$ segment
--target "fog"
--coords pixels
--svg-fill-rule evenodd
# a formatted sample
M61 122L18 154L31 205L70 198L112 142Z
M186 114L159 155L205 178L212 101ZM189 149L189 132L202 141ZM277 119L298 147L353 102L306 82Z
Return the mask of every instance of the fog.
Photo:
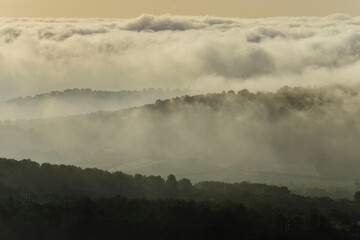
M319 181L349 184L356 179L359 168L359 115L360 37L360 18L338 14L326 17L246 19L218 18L214 17L160 16L143 15L133 19L0 19L0 109L2 113L0 129L0 153L5 157L30 158L36 161L69 164L135 173L166 175L172 173L195 180L213 179L227 181L248 180L289 184ZM159 98L163 100L179 96L222 92L234 89L234 93L184 97L151 105ZM146 95L143 88L180 89L156 92ZM95 89L85 96L77 90L62 90L73 89ZM130 95L118 97L125 92L120 90L132 90ZM70 91L73 97L65 96Z
M165 16L143 15L133 19L20 19L0 18L0 79L1 83L0 100L74 88L91 88L97 90L140 90L144 88L173 88L190 89L203 92L215 92L228 89L275 90L285 85L292 86L307 86L357 82L359 72L359 60L360 54L359 40L360 18L343 15L334 15L320 18L316 17L249 19L236 19L211 17Z
M323 181L353 182L357 177L360 166L358 159L359 153L358 142L360 141L359 114L359 86L334 85L326 87L308 88L299 87L295 88L284 87L275 92L258 92L254 93L247 91L202 95L191 97L187 96L127 110L112 112L102 112L62 118L7 122L1 124L1 137L0 151L5 156L19 159L28 158L41 162L63 163L86 167L96 167L113 171L118 170L130 173L165 175L172 173L195 180L212 179L230 181L246 180L275 182L284 184L299 183L316 180Z
M168 89L144 89L140 91L131 91L127 90L119 91L97 91L89 89L67 89L63 91L54 91L33 96L21 97L0 102L0 120L13 120L30 119L51 118L56 117L82 114L94 112L102 110L103 111L117 110L127 108L144 105L145 104L152 103L159 99L166 99L191 93L193 91L176 89L172 90Z

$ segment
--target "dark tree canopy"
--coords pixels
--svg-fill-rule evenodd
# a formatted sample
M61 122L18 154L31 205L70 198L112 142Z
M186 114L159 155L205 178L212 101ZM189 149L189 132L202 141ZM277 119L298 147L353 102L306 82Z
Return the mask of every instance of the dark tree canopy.
M158 176L129 175L119 172L112 173L96 169L83 169L73 166L41 164L28 160L18 161L0 158L0 239L12 240L33 239L77 239L189 239L309 239L330 239L353 240L360 239L360 216L359 191L355 195L355 201L305 197L293 194L285 187L270 186L263 184L239 183L231 184L220 182L201 182L193 185L188 178L178 180L172 173L165 179Z

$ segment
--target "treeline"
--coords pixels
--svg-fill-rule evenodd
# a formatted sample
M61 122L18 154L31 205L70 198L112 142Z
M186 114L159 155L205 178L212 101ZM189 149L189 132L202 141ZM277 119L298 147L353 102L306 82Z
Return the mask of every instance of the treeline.
M312 198L292 194L287 188L261 184L241 183L231 184L220 182L202 182L193 184L187 179L177 180L173 174L164 179L158 176L127 175L121 172L112 173L96 169L83 169L73 166L41 164L28 160L19 161L7 159L0 159L0 239L34 239L188 239L360 239L360 194L356 194L356 200L333 200L329 198Z
M317 240L322 239L329 239L354 240L359 239L360 235L359 227L356 222L352 221L342 225L333 221L341 222L344 217L340 214L325 215L315 209L303 215L287 215L282 211L269 205L253 209L247 208L242 204L228 201L218 203L190 201L175 199L156 200L136 199L130 200L120 196L105 198L95 200L88 198L77 199L70 202L39 204L30 201L8 200L0 200L0 238L8 240L21 240L25 239L44 240L82 239L93 240L124 239L167 239L175 240L192 239L196 240L205 239L240 239L249 240L262 239L266 240L295 239Z
M229 200L242 203L248 207L255 207L260 204L267 204L279 207L288 207L300 211L308 211L314 208L324 211L334 209L348 213L360 210L360 206L353 201L344 199L334 200L327 197L320 198L312 197L306 197L294 194L286 187L272 186L263 184L243 182L239 183L229 183L209 181L204 181L193 184L187 178L177 179L172 173L165 179L160 176L129 175L118 171L113 173L94 168L81 169L83 168L67 165L55 165L47 163L42 164L29 160L16 161L16 160L0 158L0 194L1 198L29 199L41 203L49 202L62 198L76 198L86 196L94 199L111 197L118 195L133 199L135 198L158 199L177 198L187 200L193 200L219 202ZM302 208L297 208L300 204Z
M17 120L50 118L89 113L104 110L108 111L112 110L116 110L133 107L155 102L158 99L166 99L183 95L190 92L189 91L177 89L159 89L152 88L140 90L103 91L98 91L87 88L77 89L67 89L63 91L54 91L33 96L20 97L0 102L0 110L2 113L0 120L8 122Z
M185 91L180 89L171 89L151 88L140 90L132 90L110 91L103 91L95 90L88 88L76 88L72 89L68 89L61 91L52 91L48 93L44 93L33 96L20 97L9 100L3 103L22 104L26 104L37 103L46 100L52 99L56 99L66 101L71 101L75 99L80 99L87 100L91 99L99 101L112 100L126 100L147 97L152 96L156 96L160 98L167 97L171 97L175 95L181 95L185 93Z
M165 100L159 100L153 105L147 105L152 109L157 109L174 111L178 110L177 108L185 105L201 105L211 107L212 109L224 111L228 110L231 111L239 111L249 107L254 107L252 104L263 106L267 114L275 114L280 116L291 110L305 111L310 109L327 107L332 106L339 106L343 104L346 99L350 99L356 97L359 93L359 89L343 86L334 86L323 88L289 87L287 86L281 88L275 92L251 92L246 89L236 92L232 90L219 93L212 93L190 96L187 95Z
M256 197L260 200L262 196L271 195L284 198L291 195L289 190L285 187L268 186L264 184L252 184L245 182L237 184L228 184L220 182L201 182L193 185L190 180L185 178L177 180L175 176L171 174L165 179L159 176L130 175L120 172L109 173L111 172L95 169L83 169L75 166L59 165L54 165L47 163L40 164L36 162L29 160L16 161L16 160L2 158L0 161L0 189L2 197L25 198L30 198L35 201L40 202L45 202L59 198L59 196L68 196L76 197L87 196L95 198L106 197L121 195L130 198L146 198L150 199L169 198L195 199L200 200L222 201L228 199L236 201L244 201L250 204ZM247 201L250 195L251 200Z

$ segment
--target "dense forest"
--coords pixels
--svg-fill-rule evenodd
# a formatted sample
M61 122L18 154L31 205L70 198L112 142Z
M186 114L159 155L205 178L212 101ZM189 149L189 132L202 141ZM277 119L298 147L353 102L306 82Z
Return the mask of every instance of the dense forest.
M120 172L109 172L97 169L83 169L73 166L41 164L28 160L19 161L7 159L0 159L0 239L16 240L27 239L175 239L360 239L360 193L356 193L353 200L333 200L329 198L313 198L292 194L287 188L246 182L232 184L221 182L200 182L193 184L187 179L177 179L172 173L165 179L157 176L130 175Z

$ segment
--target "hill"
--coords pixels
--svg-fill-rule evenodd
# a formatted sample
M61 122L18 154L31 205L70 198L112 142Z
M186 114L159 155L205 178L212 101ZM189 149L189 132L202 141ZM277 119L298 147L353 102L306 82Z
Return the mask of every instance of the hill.
M117 91L98 91L86 88L88 89L67 89L63 91L54 91L33 96L21 97L2 102L0 104L0 110L2 113L0 120L12 119L10 120L19 119L46 118L89 113L101 110L117 110L146 104L155 102L158 99L165 99L185 95L188 91L177 89L173 90L153 89L145 89L141 91L131 91L127 90Z
M329 186L353 192L360 167L358 159L360 149L354 144L360 140L359 120L357 113L358 89L339 86L324 88L285 88L269 93L244 91L179 97L121 111L103 111L75 116L50 119L4 122L0 126L2 136L0 150L4 156L20 159L31 157L41 162L51 161L51 163L75 164L82 167L95 167L113 171L119 170L134 173L164 176L170 172L196 181L221 179L228 182L247 180L285 185L296 184L301 187L303 184L320 187Z
M227 184L220 182L201 182L194 185L187 179L177 180L174 175L169 175L166 180L158 176L129 175L119 172L111 173L97 169L83 169L73 166L41 164L27 160L18 161L0 158L0 237L8 240L33 239L112 239L116 236L134 239L154 238L169 239L294 239L359 239L360 204L356 201L304 197L292 194L287 188L258 184L243 183Z

